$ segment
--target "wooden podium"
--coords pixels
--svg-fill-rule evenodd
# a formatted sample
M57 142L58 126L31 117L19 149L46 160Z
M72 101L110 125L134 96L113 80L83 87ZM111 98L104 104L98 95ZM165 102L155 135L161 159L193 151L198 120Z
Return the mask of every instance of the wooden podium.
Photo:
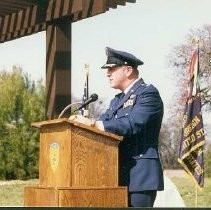
M127 207L127 187L118 187L118 145L122 138L122 137L116 135L101 131L95 128L71 121L64 118L63 119L51 120L31 124L35 127L40 128L40 146L39 169L39 185L25 187L24 194L24 206L51 206L86 207Z

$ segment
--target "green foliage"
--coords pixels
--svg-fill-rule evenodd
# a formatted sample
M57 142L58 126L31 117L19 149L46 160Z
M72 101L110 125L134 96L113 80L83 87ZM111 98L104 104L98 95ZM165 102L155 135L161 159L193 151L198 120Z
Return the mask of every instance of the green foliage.
M205 169L205 176L207 177L211 177L211 145L209 145L206 149L204 155Z
M0 72L0 160L0 179L25 179L37 177L38 173L38 155L39 149L38 138L38 131L31 129L31 123L35 121L39 121L44 119L45 110L44 107L45 97L44 88L41 81L36 84L29 79L29 77L22 72L20 68L14 67L10 73L4 71Z

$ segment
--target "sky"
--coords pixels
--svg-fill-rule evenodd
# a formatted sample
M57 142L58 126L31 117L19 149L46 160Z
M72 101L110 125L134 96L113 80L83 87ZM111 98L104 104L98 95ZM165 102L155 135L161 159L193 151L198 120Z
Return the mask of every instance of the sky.
M164 116L167 118L168 114L168 107L172 100L174 92L177 89L173 75L173 69L168 66L168 56L174 46L182 44L191 29L200 28L211 23L211 15L210 11L211 5L211 0L136 0L136 3L127 3L126 6L120 6L116 9L111 9L106 13L76 22L72 24L72 95L82 98L84 82L84 68L85 64L89 64L90 93L97 93L101 99L107 103L119 91L113 90L109 87L108 77L106 79L106 71L99 68L106 62L105 47L108 46L115 49L129 52L144 61L144 65L139 68L141 77L148 83L150 83L157 87L163 99L166 111ZM40 33L4 43L0 44L0 69L10 70L13 65L20 66L23 70L31 75L31 79L36 80L43 78L45 82L45 70L46 72L45 61L46 50L45 41L45 31Z

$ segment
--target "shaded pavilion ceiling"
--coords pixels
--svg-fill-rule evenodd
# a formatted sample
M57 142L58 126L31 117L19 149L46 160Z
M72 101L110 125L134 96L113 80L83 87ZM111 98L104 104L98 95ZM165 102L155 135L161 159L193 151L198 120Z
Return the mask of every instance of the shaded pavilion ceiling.
M0 43L12 40L29 35L42 31L46 31L46 119L52 119L57 117L64 107L71 103L71 45L71 38L72 32L71 23L103 13L107 11L111 8L116 9L118 5L124 6L128 2L133 3L137 0L0 0Z
M134 3L137 1L135 0L0 0L0 43L18 38L38 32L46 30L47 25L50 25L57 21L61 21L68 18L71 22L75 22L80 20L86 18L103 13L107 11L111 8L115 9L119 5L125 6L127 2Z

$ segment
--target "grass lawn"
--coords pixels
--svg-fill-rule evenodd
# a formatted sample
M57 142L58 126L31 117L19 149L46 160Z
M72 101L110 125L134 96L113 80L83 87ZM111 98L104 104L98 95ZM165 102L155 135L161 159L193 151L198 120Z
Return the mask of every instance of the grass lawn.
M0 206L23 206L23 199L24 187L27 186L32 185L36 185L38 182L38 180L29 180L24 182L22 181L17 181L1 183L0 181ZM185 177L174 177L170 179L176 184L176 185L187 207L196 207L195 204L195 186L193 182L189 178ZM198 207L211 207L211 178L206 178L205 181L205 187L200 191L198 191Z
M205 207L211 207L211 178L205 178L205 187L201 189L198 190L198 193L197 206L196 205L196 196L195 198L196 193L195 184L194 184L192 179L188 178L182 178L174 177L170 179L176 184L176 185L187 207Z
M38 180L30 180L26 181L10 181L2 183L0 181L0 206L23 206L23 205L24 199L23 201L24 195L24 187L27 186L32 185L36 185L38 182Z

